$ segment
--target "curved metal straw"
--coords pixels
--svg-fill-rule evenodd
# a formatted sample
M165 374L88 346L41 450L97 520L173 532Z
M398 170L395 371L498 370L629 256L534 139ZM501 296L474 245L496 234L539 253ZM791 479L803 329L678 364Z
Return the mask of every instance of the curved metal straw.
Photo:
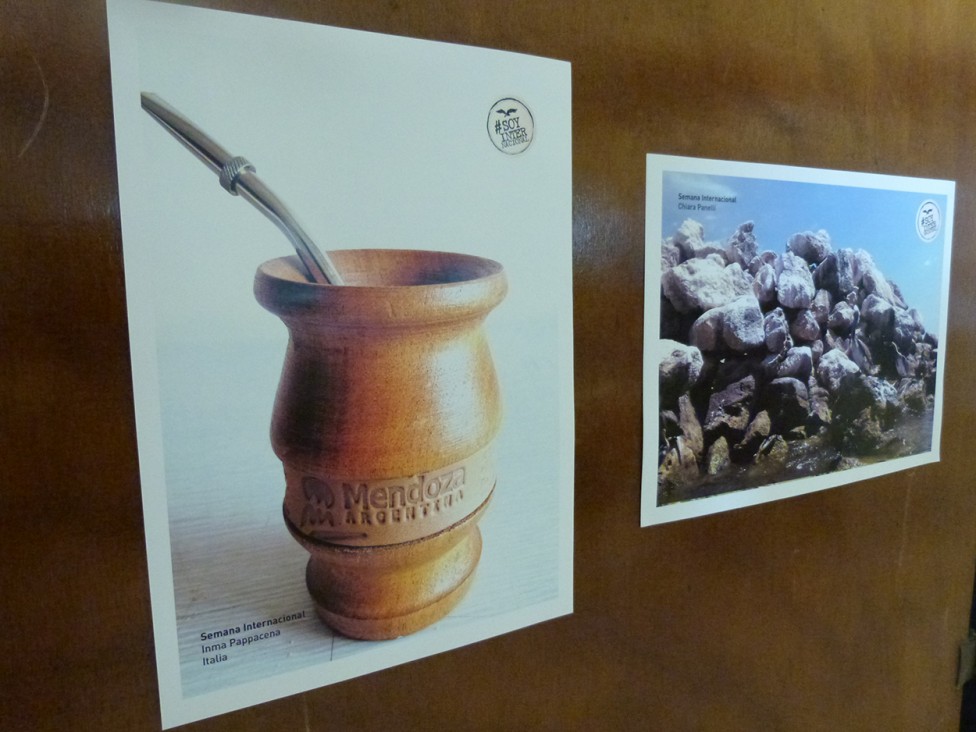
M256 168L243 157L233 156L183 115L155 94L143 92L141 96L142 107L197 157L219 176L220 185L233 195L240 195L270 219L290 240L306 270L309 281L324 284L342 285L343 281L329 257L319 249L301 227L291 212L261 180L256 174Z

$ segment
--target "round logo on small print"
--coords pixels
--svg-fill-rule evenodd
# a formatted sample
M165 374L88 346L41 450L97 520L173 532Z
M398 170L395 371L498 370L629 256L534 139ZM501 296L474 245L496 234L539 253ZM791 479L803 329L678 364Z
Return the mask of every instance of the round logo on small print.
M942 217L940 208L933 200L926 200L921 205L918 210L916 218L916 229L919 237L925 242L931 242L939 235L942 225Z
M524 103L514 98L503 98L494 103L489 112L487 123L488 134L492 142L499 151L508 154L519 154L528 148L534 138L534 121L531 113Z

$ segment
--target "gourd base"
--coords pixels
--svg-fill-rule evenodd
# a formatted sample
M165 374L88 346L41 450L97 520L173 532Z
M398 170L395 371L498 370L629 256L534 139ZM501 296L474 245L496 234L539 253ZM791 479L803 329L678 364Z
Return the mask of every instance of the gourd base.
M294 531L295 536L311 554L306 570L306 584L320 619L343 636L363 640L384 640L411 634L443 618L461 601L471 584L481 555L482 539L477 524L490 501L490 496L477 510L449 528L428 537L401 544L370 547L351 547L312 541Z

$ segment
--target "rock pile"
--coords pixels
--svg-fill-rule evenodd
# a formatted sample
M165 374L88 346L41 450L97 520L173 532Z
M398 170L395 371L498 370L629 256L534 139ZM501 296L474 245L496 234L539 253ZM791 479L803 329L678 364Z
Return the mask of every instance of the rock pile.
M665 489L697 481L704 475L718 475L734 464L784 463L794 440L827 439L843 456L855 459L876 453L889 439L888 432L904 412L923 413L933 401L938 340L926 331L918 312L906 304L896 284L887 280L866 250L834 249L827 231L797 233L790 237L782 254L760 250L751 221L741 224L725 243L705 241L702 224L687 219L675 234L662 242L660 404L660 486Z

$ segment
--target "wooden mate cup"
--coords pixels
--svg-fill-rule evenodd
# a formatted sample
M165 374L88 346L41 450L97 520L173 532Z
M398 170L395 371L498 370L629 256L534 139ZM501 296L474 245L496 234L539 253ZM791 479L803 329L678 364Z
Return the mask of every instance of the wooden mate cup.
M448 614L468 589L481 554L481 536L477 525L491 498L496 478L489 448L502 422L499 388L483 325L486 316L504 297L508 287L502 266L492 260L445 252L385 250L343 250L330 253L345 283L341 286L309 282L296 256L274 259L258 267L254 288L258 303L284 321L290 336L272 418L271 447L283 463L286 486L283 510L287 528L310 553L305 580L322 621L346 636L374 641L413 633Z

